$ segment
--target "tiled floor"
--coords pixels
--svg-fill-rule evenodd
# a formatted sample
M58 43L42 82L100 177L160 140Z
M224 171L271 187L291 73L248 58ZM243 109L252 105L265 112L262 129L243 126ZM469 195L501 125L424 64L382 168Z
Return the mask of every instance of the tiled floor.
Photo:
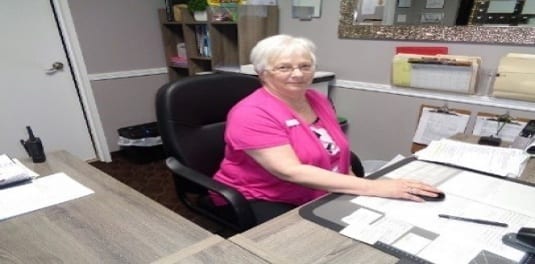
M214 233L216 233L224 237L229 237L235 233L225 228L206 218L191 211L182 204L176 196L172 175L165 165L163 160L156 161L145 163L137 163L125 158L119 151L112 153L112 162L108 163L100 162L92 162L90 164L140 192L193 222Z

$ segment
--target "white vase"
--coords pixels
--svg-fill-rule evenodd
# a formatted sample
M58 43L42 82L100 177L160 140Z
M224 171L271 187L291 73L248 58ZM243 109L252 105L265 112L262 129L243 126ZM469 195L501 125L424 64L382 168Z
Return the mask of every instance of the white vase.
M193 15L194 15L194 19L197 21L207 21L207 11L195 11Z

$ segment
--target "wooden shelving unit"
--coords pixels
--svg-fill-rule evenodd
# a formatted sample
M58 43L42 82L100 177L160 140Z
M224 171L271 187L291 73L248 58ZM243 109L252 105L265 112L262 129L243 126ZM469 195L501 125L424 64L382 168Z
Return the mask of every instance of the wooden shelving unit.
M208 21L195 21L188 9L180 9L182 21L168 21L165 10L159 10L159 14L163 41L170 81L175 80L202 72L212 71L215 67L238 67L244 64L249 64L249 54L253 46L260 40L268 36L278 34L278 27L279 19L277 6L253 6L244 5L237 8L237 21L213 21L212 13L208 10ZM177 46L180 42L185 44L187 59L187 65L177 66L171 62L171 58L178 55ZM205 54L200 53L198 41L198 27L206 27L209 43Z

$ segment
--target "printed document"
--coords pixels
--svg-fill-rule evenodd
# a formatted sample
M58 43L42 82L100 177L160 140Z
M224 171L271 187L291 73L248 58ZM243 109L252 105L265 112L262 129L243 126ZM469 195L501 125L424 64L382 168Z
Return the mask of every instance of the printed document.
M520 176L525 167L530 156L520 149L481 145L463 142L447 139L434 141L425 148L415 153L415 155L419 160L423 160L437 162L452 165L505 177L511 177L515 178Z
M8 188L0 189L0 220L5 219L36 210L91 194L93 191L79 183L63 173L57 173L52 175L36 179L30 182Z
M446 113L436 112L437 109L427 107L423 107L418 125L413 140L413 142L426 145L432 141L450 137L456 134L465 132L470 116L469 114L453 113Z
M349 225L339 233L372 245L379 241L434 263L472 263L474 259L489 259L498 256L517 263L525 256L526 253L504 244L501 239L503 235L517 231L522 227L535 225L535 212L531 203L535 198L534 187L448 166L421 161L413 161L384 175L387 178L399 178L419 180L435 186L446 194L445 201L420 203L410 201L377 197L359 196L351 201L360 207L351 214L341 220ZM502 227L462 221L440 218L439 213L475 219L479 219L507 223L509 227Z
M0 156L0 188L23 181L30 180L37 175L30 170L17 160L9 158L5 153Z

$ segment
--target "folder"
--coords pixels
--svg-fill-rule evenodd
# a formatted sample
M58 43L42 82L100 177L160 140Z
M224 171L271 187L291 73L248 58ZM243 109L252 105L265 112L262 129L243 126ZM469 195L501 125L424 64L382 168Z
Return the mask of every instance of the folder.
M471 113L469 110L454 109L450 109L445 105L441 107L426 105L422 105L421 107L418 124L413 138L413 142L411 148L411 152L413 153L426 147L432 140L439 140L443 138L447 138L459 133L465 133Z
M401 53L395 55L393 59L392 72L392 84L395 86L436 90L451 92L473 94L476 86L480 63L480 58L476 57L452 55L433 55L407 54Z
M528 54L510 53L501 59L499 64L496 78L494 83L493 96L514 99L526 100L531 101L535 101L535 54Z

